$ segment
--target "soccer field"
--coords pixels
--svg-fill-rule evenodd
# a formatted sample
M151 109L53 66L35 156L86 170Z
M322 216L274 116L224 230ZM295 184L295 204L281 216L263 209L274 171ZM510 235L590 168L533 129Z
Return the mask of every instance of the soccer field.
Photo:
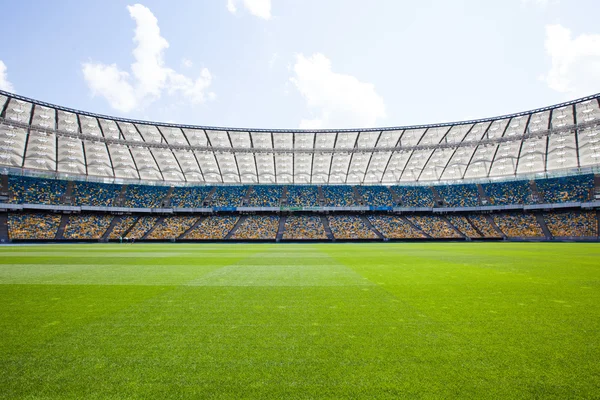
M41 245L0 247L0 398L392 398L597 398L600 394L600 247L596 244L541 243L449 243L379 244L219 244Z

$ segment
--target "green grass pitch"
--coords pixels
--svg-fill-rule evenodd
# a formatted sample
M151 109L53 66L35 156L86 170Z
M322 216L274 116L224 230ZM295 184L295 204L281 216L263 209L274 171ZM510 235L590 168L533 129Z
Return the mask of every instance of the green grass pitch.
M600 398L600 247L596 244L459 243L379 244L215 244L41 245L0 248L0 398L212 398L308 399L381 398Z

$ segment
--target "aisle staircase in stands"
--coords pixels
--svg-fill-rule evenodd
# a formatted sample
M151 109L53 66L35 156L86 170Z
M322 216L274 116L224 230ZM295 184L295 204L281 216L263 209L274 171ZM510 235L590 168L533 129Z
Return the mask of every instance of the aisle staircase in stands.
M67 187L65 193L61 198L61 202L66 205L72 205L73 203L73 194L74 182L72 181L68 181L67 183Z
M531 192L532 200L533 203L543 203L544 199L537 187L535 180L530 180L529 183Z
M401 219L406 223L411 226L414 230L420 233L425 236L425 237L430 239L432 238L431 235L430 235L418 226L415 224L409 219L404 216L401 216Z
M128 185L123 185L121 188L119 195L115 198L114 202L114 206L118 207L122 207L123 206L125 202Z
M166 217L159 217L155 222L155 224L142 236L141 240L143 240L147 239L150 234L160 225L165 218Z
M65 214L62 214L60 224L58 228L55 236L55 240L63 240L64 238L64 232L69 219L69 215Z
M242 199L241 204L241 206L248 206L250 197L253 191L254 191L254 187L253 186L249 186L245 194Z
M1 175L0 178L0 203L8 203L10 196L8 180L8 176L6 175Z
M191 227L184 232L177 238L178 240L185 239L186 235L187 235L198 227L206 217L199 217Z
M229 240L235 233L246 219L248 217L246 216L241 216L239 217L236 223L229 233L225 236L225 240Z
M403 203L400 197L396 191L391 187L387 187L388 191L391 193L393 204L398 206L402 206L403 204Z
M283 206L287 206L288 202L288 188L289 187L285 186L282 188L282 192L280 200L280 205Z
M505 239L507 239L507 236L501 230L495 222L491 215L487 215L483 216L488 220L488 222L494 229L499 235L501 237Z
M174 188L173 186L170 186L168 191L166 195L161 202L161 207L163 207L165 208L170 206L173 192Z
M203 206L206 207L210 207L211 202L217 188L215 185L206 196L203 200Z
M357 186L353 186L352 188L353 192L354 200L356 204L360 206L364 206L365 204L364 199L361 195L359 191Z
M600 176L599 174L595 174L597 175L594 175L594 185L592 199L594 201L600 201Z
M553 236L549 230L541 213L536 213L535 215L536 219L542 230L544 234L546 239L550 240L554 237Z
M444 205L444 201L443 199L436 188L432 186L431 185L430 189L433 194L434 202L434 207L439 207Z
M109 226L102 236L100 240L102 242L108 242L109 235L110 235L116 225L120 221L122 217L120 216L114 216Z
M322 215L324 216L321 216L321 221L324 227L324 229L328 239L334 241L335 239L333 234L329 225L329 221L327 217L327 216Z
M325 203L325 199L322 187L320 186L317 187L318 193L318 202L319 206L323 207Z
M276 240L277 242L281 241L283 238L283 237L285 230L285 223L287 219L287 216L281 216L279 220L278 233L277 231Z
M376 228L372 225L368 218L364 215L361 215L360 217L365 225L375 233L379 238L379 239L386 240L387 240L383 234Z
M479 205L484 206L491 205L491 202L489 196L487 196L483 187L481 184L477 184L478 197Z
M460 235L460 237L470 240L471 238L465 233L464 233L447 218L445 216L441 216L439 217L452 228L456 233Z
M0 213L0 243L7 243L10 241L8 229L8 213Z

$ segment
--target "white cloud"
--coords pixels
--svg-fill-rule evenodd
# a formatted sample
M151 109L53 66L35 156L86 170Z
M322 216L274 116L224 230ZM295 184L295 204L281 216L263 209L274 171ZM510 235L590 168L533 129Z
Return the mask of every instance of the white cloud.
M10 92L14 92L15 91L14 87L11 82L8 81L7 68L5 64L1 59L0 61L0 89L3 90Z
M193 62L190 60L186 58L183 58L181 61L182 66L185 68L191 68L193 66Z
M378 119L386 116L385 106L383 98L377 94L373 84L361 82L353 76L337 73L332 71L330 60L322 54L318 53L308 57L301 54L296 56L296 62L293 68L294 76L290 78L290 81L304 97L309 108L314 111L315 117L310 119L303 119L300 123L300 128L308 129L354 127L374 127L377 123Z
M237 7L235 5L234 0L228 0L227 3L227 7L228 11L232 13L236 13L237 11Z
M573 38L570 30L560 25L547 25L545 45L547 54L551 57L551 67L547 74L542 78L551 89L565 94L569 97L578 97L598 92L600 88L600 34L583 34Z
M206 68L202 70L198 78L193 79L183 75L166 66L164 59L164 52L169 46L168 41L161 36L157 20L153 13L146 7L140 4L127 7L131 17L135 20L136 24L134 39L136 46L133 52L134 62L131 66L131 73L120 70L116 64L109 65L91 62L83 63L82 70L85 79L93 95L99 95L105 98L114 109L124 112L129 112L142 107L160 98L163 92L172 95L180 95L193 103L201 103L215 96L205 93L212 81L212 76Z
M260 18L267 20L271 19L271 0L241 0L245 8L253 15ZM236 3L240 0L227 0L227 9L232 13L237 13L237 8Z

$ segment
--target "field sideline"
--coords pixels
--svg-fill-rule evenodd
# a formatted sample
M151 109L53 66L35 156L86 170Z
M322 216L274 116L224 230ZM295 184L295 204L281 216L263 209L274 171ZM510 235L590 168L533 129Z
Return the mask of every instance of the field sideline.
M600 394L600 245L580 243L381 243L373 244L151 244L41 245L0 247L0 398L371 398L598 398Z

